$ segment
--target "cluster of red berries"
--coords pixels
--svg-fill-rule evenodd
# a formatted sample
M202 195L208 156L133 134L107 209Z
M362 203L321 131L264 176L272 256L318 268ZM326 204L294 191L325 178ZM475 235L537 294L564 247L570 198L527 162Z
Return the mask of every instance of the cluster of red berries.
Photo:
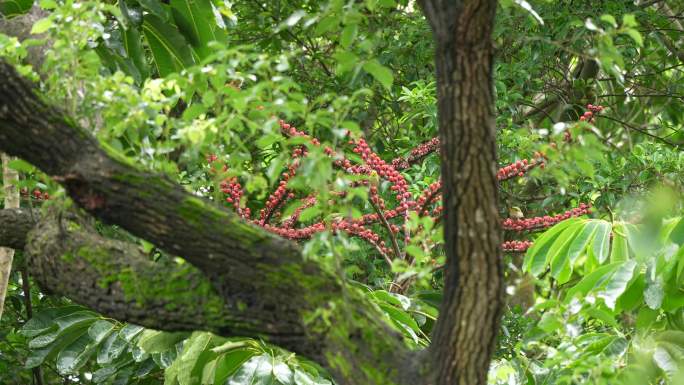
M299 146L294 149L292 155L293 159L274 192L269 197L260 213L259 219L252 219L248 208L240 209L240 201L243 195L243 189L235 177L221 183L221 191L227 196L226 201L234 206L237 212L247 219L269 231L288 239L303 240L329 228L334 232L342 232L363 239L375 247L385 256L393 254L393 250L389 249L378 233L366 226L380 222L382 216L388 221L401 216L405 217L413 210L424 216L430 216L439 221L445 208L439 204L441 200L441 182L431 183L414 201L408 190L408 184L399 171L408 167L438 149L440 142L438 138L433 138L412 150L408 156L395 159L388 164L372 151L365 139L349 140L353 152L359 154L364 163L358 165L338 154L332 148L325 146L324 153L334 159L334 165L352 174L369 176L370 178L354 182L353 186L368 186L370 200L379 212L364 215L356 219L336 219L327 225L323 220L300 228L295 227L303 210L316 204L316 194L308 195L290 217L282 219L278 225L268 223L271 216L279 216L278 208L288 199L294 199L295 195L287 190L287 183L295 174L301 158L307 155L305 146ZM522 231L548 227L570 217L591 213L589 205L581 204L579 207L558 215L524 219L505 219L502 226L507 230ZM532 158L517 161L498 170L497 177L500 181L522 176L534 167L545 168L545 157L543 153L536 152ZM386 204L381 197L377 181L378 177L390 182L390 189L400 204L395 209L387 209ZM319 141L280 119L279 123L284 135L304 137L309 139L313 145L321 145ZM502 250L512 252L523 252L533 244L526 240L512 240L502 243ZM389 222L389 235L393 237L400 233L406 221L399 225ZM589 105L589 111L593 114L601 111L603 107ZM206 158L211 163L219 158L212 154ZM405 238L409 236L408 232L404 231Z
M314 145L319 145L320 141L316 138L311 137L303 131L298 130L296 127L287 123L283 119L279 120L279 124L284 134L292 137L299 136L309 138Z
M374 185L371 185L369 189L369 196L371 201L379 210L384 211L386 208L385 203L381 196L380 196L378 191L378 187Z
M386 246L385 241L381 240L378 234L360 224L346 221L341 221L339 222L333 222L331 225L333 232L342 231L354 236L356 236L365 240L377 248L382 254L387 255L391 254L391 250Z
M552 216L544 216L518 219L508 218L502 221L503 230L508 230L520 232L521 231L527 231L544 228L547 228L567 219L584 215L591 214L591 206L582 202L578 207L574 208L563 213Z
M50 196L48 192L42 192L39 188L35 188L30 195L30 197L36 200L47 200L51 197ZM29 198L29 193L27 188L21 188L20 191L21 196L25 198Z
M406 158L400 157L394 159L391 163L397 170L402 170L407 168L423 159L426 156L434 152L438 149L440 145L440 141L438 137L435 137L426 142L422 143L412 150Z
M497 175L497 179L500 181L507 180L517 176L518 177L522 177L526 172L539 165L541 169L545 167L544 158L541 153L535 152L533 159L522 159L503 167L498 170Z
M220 185L221 192L227 195L225 200L228 204L232 205L238 214L239 215L244 218L248 218L251 216L251 212L250 208L246 207L244 209L240 207L241 199L244 193L243 189L241 185L235 177L222 181Z
M428 208L429 205L438 203L441 198L440 192L442 185L440 180L429 185L421 194L416 202L416 207L418 208L420 216L425 216L429 215Z
M603 111L604 107L600 105L596 105L588 104L587 107L587 111L578 119L581 121L586 121L590 123L595 123L594 115L599 113Z
M268 197L264 208L260 210L259 224L263 225L267 223L274 212L286 199L293 199L295 195L287 190L287 183L289 179L295 175L295 170L291 167L289 171L282 174L282 178L274 192Z
M501 246L504 252L524 252L532 246L532 242L528 240L521 240L523 241L516 240L507 241L503 242Z
M303 211L308 208L313 206L317 201L316 195L315 193L308 196L303 200L303 204L296 208L290 217L284 220L281 225L284 228L293 228L300 216Z
M296 229L292 228L285 228L281 226L276 226L266 223L260 225L266 230L278 235L284 238L295 240L302 240L311 238L313 234L321 232L325 230L325 226L323 222L321 222L305 227ZM257 221L256 224L260 224Z
M407 200L411 198L411 195L408 191L408 185L404 177L392 166L383 160L374 152L370 148L364 139L359 139L357 142L350 141L350 144L355 144L353 151L361 156L362 158L371 169L377 172L380 177L391 182L390 190L396 193L396 197L398 201L402 202L402 206L405 206L408 210Z

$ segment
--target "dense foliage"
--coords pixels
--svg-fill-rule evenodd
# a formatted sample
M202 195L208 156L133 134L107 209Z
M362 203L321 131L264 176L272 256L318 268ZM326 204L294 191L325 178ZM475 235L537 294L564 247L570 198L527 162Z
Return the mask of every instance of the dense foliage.
M441 193L432 35L423 15L413 1L400 0L263 2L210 0L184 1L135 0L103 1L42 0L38 1L0 1L0 54L37 83L46 96L76 118L112 152L161 173L255 225L302 244L306 255L357 285L416 350L428 347L444 285ZM684 5L673 1L504 1L500 2L494 39L498 52L495 81L500 168L498 174L506 269L506 309L490 374L490 384L684 384L684 207L680 198L684 188ZM14 261L0 329L0 384L331 384L330 375L315 363L259 340L221 337L206 332L172 333L155 331L105 317L33 285L20 251ZM62 187L28 163L17 158L8 165L19 172L22 206L44 209L69 205ZM137 243L156 263L182 265L186 262L117 227L97 223L100 234ZM17 37L12 23L26 20L25 13L37 14L26 27L31 32Z

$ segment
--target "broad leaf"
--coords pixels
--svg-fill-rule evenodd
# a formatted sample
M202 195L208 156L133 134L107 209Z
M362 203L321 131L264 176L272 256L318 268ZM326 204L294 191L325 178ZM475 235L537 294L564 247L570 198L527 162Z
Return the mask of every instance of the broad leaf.
M164 77L172 73L177 72L193 64L194 60L188 43L175 26L165 22L156 16L151 14L144 15L143 29L143 33L149 45L159 76Z
M615 271L608 282L605 288L598 296L604 300L606 304L611 310L615 309L617 299L622 295L633 276L636 265L636 262L632 260L628 260L620 264L621 265Z

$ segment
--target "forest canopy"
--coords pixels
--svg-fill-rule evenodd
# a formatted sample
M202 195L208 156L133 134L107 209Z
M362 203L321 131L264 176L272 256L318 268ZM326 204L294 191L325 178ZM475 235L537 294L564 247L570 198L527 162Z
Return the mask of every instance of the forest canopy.
M684 3L674 0L358 0L285 1L171 0L0 0L0 152L2 159L0 206L0 384L215 385L421 385L684 384Z

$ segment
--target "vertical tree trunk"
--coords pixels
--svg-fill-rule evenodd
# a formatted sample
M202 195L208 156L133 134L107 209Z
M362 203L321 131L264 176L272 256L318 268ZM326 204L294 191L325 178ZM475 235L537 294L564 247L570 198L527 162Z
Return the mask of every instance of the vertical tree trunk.
M20 203L18 191L13 183L18 180L18 176L17 172L9 168L8 165L11 158L4 153L0 155L2 162L3 181L4 201L4 209L19 208ZM0 317L1 319L4 307L4 303L11 270L14 253L13 249L4 247L0 247Z
M434 385L471 385L486 384L489 365L495 347L503 301L503 278L499 247L501 235L498 213L496 134L494 117L492 68L494 50L491 39L496 7L496 0L423 0L422 6L435 34L440 139L442 144L442 178L444 186L445 226L444 232L447 260L444 300L430 350Z

